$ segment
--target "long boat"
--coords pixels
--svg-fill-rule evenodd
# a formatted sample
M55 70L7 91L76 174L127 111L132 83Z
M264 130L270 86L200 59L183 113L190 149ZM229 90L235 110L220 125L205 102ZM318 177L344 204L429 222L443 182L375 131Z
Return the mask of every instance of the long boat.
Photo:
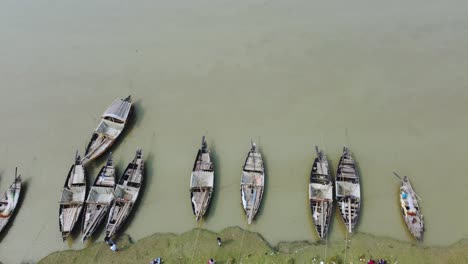
M109 210L112 202L114 199L115 177L115 169L113 161L110 154L106 163L100 170L90 191L87 198L83 216L82 227L82 242L87 241L89 237L93 235L97 228L105 217Z
M83 164L84 164L98 157L106 151L115 141L124 129L132 104L131 95L124 99L117 98L113 102L102 115L101 120L99 124L93 133L90 141L86 148L85 154L83 158Z
M251 224L257 213L261 203L263 195L264 189L264 175L265 177L263 160L261 154L257 150L256 144L253 141L251 144L251 148L248 153L243 168L241 180L241 189L240 187L242 205L245 213L247 217L248 224Z
M142 186L144 174L144 168L143 153L141 149L137 149L133 162L129 163L118 183L115 188L114 193L115 197L110 210L106 227L106 238L110 238L113 237L128 217L139 195L140 190Z
M198 151L194 164L191 176L190 187L191 201L193 212L196 217L197 221L202 218L205 213L209 207L214 187L214 168L209 151L208 150L207 144L204 136L203 135L201 147Z
M339 209L343 220L349 233L351 233L356 225L359 217L361 200L360 193L360 180L357 169L355 160L352 157L351 153L346 146L343 149L343 153L338 165L336 180L336 197Z
M22 181L21 176L17 174L17 167L15 170L15 177L13 182L0 200L0 233L7 224L12 216L18 203L21 192L21 187Z
M400 200L400 204L403 218L407 226L410 233L418 240L422 240L424 228L424 223L420 208L418 202L418 197L413 188L407 176L404 176L401 181L400 194L399 196Z
M309 192L309 197L313 220L317 232L321 240L326 239L332 214L333 204L333 183L331 177L328 161L326 155L315 146L317 156L314 161L310 177Z
M65 241L74 227L80 216L86 196L86 181L84 168L78 151L75 158L75 163L71 167L65 182L62 192L59 211L59 225L63 241Z

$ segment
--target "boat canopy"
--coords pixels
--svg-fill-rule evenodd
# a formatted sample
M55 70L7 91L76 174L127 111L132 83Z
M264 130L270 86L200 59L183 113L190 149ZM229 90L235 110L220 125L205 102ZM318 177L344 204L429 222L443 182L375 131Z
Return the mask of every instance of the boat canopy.
M113 191L111 188L94 186L90 191L87 202L89 202L110 203L113 199L114 196Z
M332 200L333 198L333 188L329 185L325 185L317 183L313 183L309 184L309 199L328 199Z
M337 186L337 193L336 191L337 196L350 196L359 198L360 196L360 185L355 183L338 181L336 182Z
M106 110L102 116L104 118L111 118L119 120L121 122L125 122L128 116L131 107L131 103L122 99L118 98L114 100L114 101Z
M241 184L246 185L263 186L264 184L264 179L262 174L260 173L247 172L243 171L242 175Z
M192 188L197 187L211 187L211 189L214 185L214 173L209 171L196 171L192 173L191 178L191 183L190 187Z

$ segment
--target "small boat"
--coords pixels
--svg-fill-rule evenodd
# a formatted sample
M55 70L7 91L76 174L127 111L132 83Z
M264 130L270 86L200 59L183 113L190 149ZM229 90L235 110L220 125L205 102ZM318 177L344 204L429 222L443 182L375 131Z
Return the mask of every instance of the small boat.
M333 204L333 183L331 177L327 158L325 154L315 146L317 156L314 161L310 177L309 192L310 208L311 206L312 215L315 227L321 240L327 239L326 238L332 214Z
M247 217L248 225L252 222L259 209L263 195L264 189L264 175L265 177L263 160L261 154L257 151L256 144L252 141L250 151L249 151L243 168L241 180L241 199L244 210Z
M192 175L191 173L190 189L192 208L197 220L201 219L209 207L213 191L214 185L214 167L208 150L206 141L203 135L201 147L198 151L193 168Z
M400 194L399 196L400 200L400 204L404 220L411 234L418 240L422 240L423 233L424 229L423 215L421 214L417 199L419 198L415 192L407 176L404 176L402 180L395 172L394 174L399 177L401 181Z
M110 238L115 235L130 213L138 197L143 180L144 167L143 154L141 149L137 149L135 157L131 163L129 163L118 183L114 191L115 198L113 202L110 210L106 228L106 238Z
M356 224L359 217L361 200L360 193L360 179L357 170L355 161L352 157L349 149L345 146L343 149L343 154L339 162L336 178L336 197L342 218L346 226L348 232L351 233Z
M64 185L61 198L59 212L59 222L60 230L62 233L62 237L63 241L65 241L73 229L78 219L79 219L86 196L86 181L84 168L79 154L77 151L75 159L75 163L71 167Z
M83 244L96 230L110 209L111 204L114 199L115 177L115 170L114 163L111 157L111 152L106 163L102 168L96 178L87 198L83 216L82 237Z
M19 197L20 197L22 180L20 175L17 175L17 167L15 170L15 178L13 182L0 200L0 234L2 229L6 226L13 214L18 203Z
M106 151L114 142L124 129L131 107L131 95L124 99L117 98L113 102L102 115L101 121L95 130L87 147L82 161L84 164L98 157Z

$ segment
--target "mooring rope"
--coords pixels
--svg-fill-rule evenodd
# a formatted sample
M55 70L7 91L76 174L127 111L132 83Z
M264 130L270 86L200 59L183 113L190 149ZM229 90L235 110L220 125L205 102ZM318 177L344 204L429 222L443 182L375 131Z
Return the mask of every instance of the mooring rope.
M347 229L346 233L345 250L344 259L344 263L346 263L347 257L348 240L348 235L349 233Z
M190 263L193 263L194 258L198 244L198 242L201 231L203 224L203 216L198 223L197 221L197 226L198 230L194 245L193 247L191 259Z
M249 227L245 222L244 225L241 239L239 252L238 261L236 262L241 263L242 253L243 245L245 234L247 231L247 230Z

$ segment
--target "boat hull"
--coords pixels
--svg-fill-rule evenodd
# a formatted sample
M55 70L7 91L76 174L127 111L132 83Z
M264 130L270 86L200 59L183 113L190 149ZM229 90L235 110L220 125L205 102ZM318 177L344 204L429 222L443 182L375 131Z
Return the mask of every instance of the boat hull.
M129 163L124 173L114 191L115 198L113 201L110 209L106 227L106 238L111 238L118 232L130 214L139 196L139 193L143 183L144 164L142 150L138 148L135 157L131 163Z
M421 213L417 199L417 198L409 180L405 177L400 188L400 194L399 196L402 215L405 222L407 226L408 230L413 237L418 240L422 240L423 237L424 227L423 215Z
M314 226L321 240L326 239L331 220L333 205L333 185L328 164L328 161L325 154L318 150L318 147L316 147L317 154L312 167L309 184L309 199Z
M241 194L241 203L243 208L246 215L248 224L251 224L255 217L260 207L263 196L264 190L264 179L265 177L263 160L261 154L257 151L255 143L252 142L251 148L247 155L246 160L244 164L242 173L241 178L241 186L240 190Z
M205 214L209 208L214 188L214 166L209 152L206 145L205 136L202 139L202 145L197 154L194 164L191 176L190 183L190 196L192 208L194 214L197 221L201 219Z
M341 158L338 167L337 175L335 183L336 200L340 211L341 216L349 233L352 233L358 221L360 213L361 198L360 189L360 179L357 170L356 164L348 149L345 147Z
M70 170L63 188L60 202L59 213L59 227L62 234L62 239L65 241L74 228L76 223L80 217L86 196L86 183L85 172L79 156L77 156L75 164L71 166Z
M14 182L13 182L0 200L0 234L3 229L8 223L10 219L13 215L17 206L21 193L21 187L22 181L20 176L16 176Z

